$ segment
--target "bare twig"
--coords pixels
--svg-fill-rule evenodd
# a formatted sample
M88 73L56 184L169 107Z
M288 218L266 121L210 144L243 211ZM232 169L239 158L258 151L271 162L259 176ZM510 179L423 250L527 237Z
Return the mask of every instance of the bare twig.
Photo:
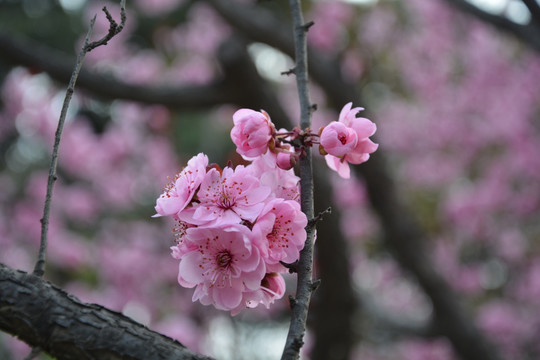
M306 324L309 304L314 287L312 279L313 257L313 243L315 227L312 222L306 228L307 235L306 242L300 256L297 268L298 274L297 289L288 333L282 359L298 359L300 350L303 345L303 339L306 329ZM311 128L311 103L309 97L308 84L307 51L306 33L309 27L304 23L299 0L289 0L293 20L295 45L295 56L296 62L295 69L301 113L300 122L300 128L305 129ZM301 206L303 211L310 220L314 217L313 192L313 178L311 148L305 148L305 154L300 159Z
M108 33L105 36L98 40L87 44L85 43L84 49L85 53L89 52L95 48L100 46L105 45L115 36L120 33L125 25L126 20L125 5L125 0L121 0L121 11L120 15L121 17L121 21L118 25L106 7L102 9L106 17L110 24Z
M115 22L106 8L103 9L111 25L109 32L104 38L95 42L89 43L90 38L95 22L96 16L92 19L83 45L80 51L66 92L56 132L52 153L47 186L46 196L44 205L43 216L40 221L41 223L41 234L38 258L34 268L33 274L39 277L43 276L45 269L45 262L51 201L54 184L57 179L56 173L58 160L58 154L61 137L70 102L73 95L76 82L81 69L83 61L87 52L100 45L104 45L113 37L121 31L125 23L125 0L121 0L121 8L122 18L120 26Z
M313 218L309 220L309 224L312 226L315 226L317 222L321 221L322 220L324 215L333 213L332 212L332 208L330 207L329 207L324 210L320 212Z

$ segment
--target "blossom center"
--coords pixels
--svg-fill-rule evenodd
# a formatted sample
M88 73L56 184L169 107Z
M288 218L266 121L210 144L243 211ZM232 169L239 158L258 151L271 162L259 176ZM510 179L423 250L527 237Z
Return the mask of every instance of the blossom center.
M216 261L219 267L224 268L228 267L232 261L232 257L230 253L227 251L223 251L218 254L216 258Z
M235 198L228 193L229 192L223 191L219 200L219 204L221 208L225 209L229 209L232 208L235 204Z

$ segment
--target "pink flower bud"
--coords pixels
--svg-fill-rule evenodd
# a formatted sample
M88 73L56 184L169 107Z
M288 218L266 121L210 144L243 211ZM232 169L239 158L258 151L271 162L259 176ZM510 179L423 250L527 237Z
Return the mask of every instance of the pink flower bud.
M296 163L296 158L294 154L279 152L276 157L276 163L278 167L284 170L288 170L292 168L293 168Z
M283 297L286 289L286 285L284 279L280 274L276 273L267 273L263 279L261 283L261 287L263 291L263 298L261 301L267 308L273 303L275 299L279 299Z
M237 152L245 158L249 160L262 155L267 151L274 127L267 113L265 112L259 112L249 109L239 109L233 116L234 126L231 132L231 137L237 148Z
M342 123L338 122L332 122L322 130L320 137L320 143L326 153L337 157L341 157L347 154L356 146L358 137L356 132L351 128L346 126Z

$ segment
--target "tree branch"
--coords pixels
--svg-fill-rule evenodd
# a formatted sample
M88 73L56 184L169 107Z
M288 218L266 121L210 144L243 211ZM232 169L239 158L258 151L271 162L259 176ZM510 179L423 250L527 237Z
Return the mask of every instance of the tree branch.
M512 34L530 46L536 51L540 51L540 26L538 26L538 21L531 21L526 25L522 25L514 22L503 16L491 14L480 9L466 0L445 0L448 4L485 22L494 26L498 29L503 30ZM531 10L532 18L538 20L535 14ZM539 11L537 7L535 13ZM530 1L535 2L535 0Z
M301 252L297 268L298 273L296 295L293 303L289 330L281 360L298 359L306 329L306 324L311 296L315 288L312 277L313 261L313 243L315 231L315 223L306 226L307 235L305 245ZM300 107L300 127L304 130L311 128L311 105L308 88L308 74L306 33L309 28L305 26L299 0L289 0L293 21L295 52L295 69ZM299 163L300 173L301 208L309 220L314 219L313 182L312 157L310 148L306 147Z
M231 90L224 80L218 80L211 84L199 85L169 86L134 85L117 78L82 68L78 80L78 87L83 88L100 97L129 100L150 104L159 104L178 109L187 110L208 108L217 104L238 103L240 96ZM67 84L73 69L73 59L61 52L56 51L36 42L0 30L0 58L16 65L22 65L37 70L47 72L53 79Z
M96 18L96 15L92 20L83 45L78 55L75 67L71 76L64 100L55 135L54 142L49 170L48 180L44 205L43 215L41 219L41 231L40 244L38 256L33 273L40 277L44 275L48 230L52 193L57 177L56 173L57 169L59 147L62 133L67 113L74 91L76 82L80 72L86 54L93 49L99 46L104 45L122 30L126 21L125 10L125 0L121 0L121 24L118 25L105 7L103 9L110 23L110 28L108 34L98 41L90 43L90 37L92 33Z
M532 20L536 22L537 24L540 23L540 6L536 0L522 0L528 9L530 11Z
M103 7L102 10L105 14L107 19L109 22L109 29L108 33L98 40L90 43L85 42L83 49L83 53L87 53L100 46L106 45L112 38L121 32L125 25L126 19L125 4L125 0L121 0L120 11L121 20L120 25L116 22L106 7Z
M62 359L131 359L152 360L174 359L207 360L211 358L193 353L177 341L155 332L123 315L98 305L83 303L73 296L36 276L12 269L0 263L0 329L18 337L29 345L40 348L52 356Z

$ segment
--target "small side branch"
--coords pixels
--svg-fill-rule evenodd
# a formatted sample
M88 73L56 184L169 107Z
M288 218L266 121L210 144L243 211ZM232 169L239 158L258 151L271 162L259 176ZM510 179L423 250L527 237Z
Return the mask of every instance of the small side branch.
M87 53L99 46L105 45L115 36L122 31L125 25L126 19L125 4L125 0L121 0L121 12L120 14L121 18L120 25L116 22L106 7L102 9L106 17L109 22L109 30L107 34L100 39L96 41L89 43L85 42L85 46L83 48L84 52Z
M329 207L323 211L319 212L319 214L313 218L308 220L308 226L315 226L318 222L322 220L324 215L329 214L331 214L333 208Z
M98 46L107 44L109 40L121 31L125 23L125 0L121 1L121 25L116 23L106 8L103 9L111 25L108 34L98 41L90 43L90 38L95 22L96 16L92 20L83 45L80 51L67 89L58 123L54 141L48 178L46 196L44 206L43 215L40 220L41 224L41 234L38 258L34 268L33 274L39 277L44 276L48 231L52 193L57 177L58 152L62 133L70 102L74 92L75 85L83 63L86 53L87 53Z

